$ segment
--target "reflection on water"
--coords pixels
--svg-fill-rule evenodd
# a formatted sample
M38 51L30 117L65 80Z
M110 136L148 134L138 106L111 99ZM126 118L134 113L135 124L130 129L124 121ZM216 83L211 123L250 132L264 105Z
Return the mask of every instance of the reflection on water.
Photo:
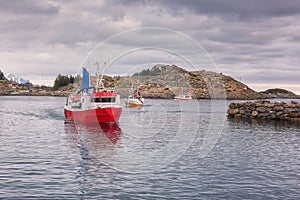
M75 147L79 147L82 160L89 160L93 158L101 162L102 159L113 156L114 155L115 147L120 139L121 134L121 130L118 125L119 124L113 123L91 123L87 124L70 122L65 122L65 132L68 137L68 139Z
M93 159L97 161L101 162L101 160L108 157L108 158L114 155L115 147L120 139L121 134L121 130L117 124L101 123L82 124L71 122L65 122L65 132L67 135L68 139L76 148L78 147L80 151L81 160L84 161Z
M120 139L121 135L121 130L118 124L114 123L93 123L85 124L66 121L64 128L70 142L79 150L80 156L79 166L76 178L77 178L79 185L79 190L81 194L86 194L90 192L91 187L89 181L90 178L96 174L94 173L104 168L105 163L102 160L105 158L109 158L115 154L115 147Z
M120 138L121 133L121 129L117 123L89 123L87 124L83 123L79 123L67 121L65 121L65 132L68 134L90 134L91 137L96 138L101 137L99 138L109 139L111 143L116 144Z
M199 159L199 150L205 130L211 129L210 122L212 118L211 101L199 101L199 113L193 106L182 109L178 106L179 102L171 100L146 100L151 105L138 109L124 109L119 124L85 124L64 123L62 109L65 103L65 98L43 97L0 97L0 113L1 119L0 130L0 197L4 199L223 199L299 199L300 195L299 175L300 167L300 134L299 123L276 121L261 121L256 120L246 121L226 119L220 139L209 154L205 158ZM196 122L199 117L199 128L195 140L180 158L172 162L165 168L157 168L155 161L160 162L168 159L182 149L185 138L181 137L190 125ZM116 169L120 166L124 168L131 164L133 167L142 162L150 168L161 169L153 173L128 173ZM154 154L169 144L178 144L177 149L165 154ZM180 127L181 113L186 117L182 132L176 131ZM142 165L137 165L138 170L144 169ZM135 126L129 126L130 119ZM173 141L177 136L178 142ZM147 128L142 130L141 125ZM151 135L155 130L157 134Z
M265 127L265 126L269 127L282 128L300 128L300 121L296 121L278 120L258 119L240 118L233 118L229 117L228 119L229 125L239 125L237 124L243 125L247 124L253 126L260 126Z

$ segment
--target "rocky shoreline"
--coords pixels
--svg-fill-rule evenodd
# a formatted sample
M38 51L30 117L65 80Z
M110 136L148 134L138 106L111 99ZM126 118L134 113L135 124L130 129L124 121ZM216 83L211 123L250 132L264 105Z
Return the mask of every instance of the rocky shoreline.
M41 86L36 86L20 84L14 82L6 81L2 81L0 84L0 96L59 96L64 97L69 95L72 91L73 86L69 85L71 86L64 87L59 90L54 90L53 87Z
M116 91L120 94L122 98L126 98L130 93L133 84L139 87L142 95L145 98L160 99L172 99L177 95L183 92L186 93L192 91L194 99L214 99L243 100L265 99L280 98L288 98L293 99L300 98L300 96L283 89L270 89L263 92L258 92L252 89L244 83L238 81L227 75L220 73L202 70L196 71L188 71L175 65L170 65L158 64L153 67L131 76L117 76L113 77L104 75L104 83L106 87L112 87L116 86ZM34 96L67 96L73 92L75 88L79 87L81 83L76 83L61 87L55 90L51 87L41 86L23 85L6 80L3 78L0 83L0 95L11 95Z
M278 102L274 102L263 100L262 101L246 102L233 102L229 105L229 109L227 111L228 115L229 116L227 117L241 119L239 118L248 119L260 119L277 120L281 120L296 121L300 122L300 103L296 101L291 101L291 103L279 101Z

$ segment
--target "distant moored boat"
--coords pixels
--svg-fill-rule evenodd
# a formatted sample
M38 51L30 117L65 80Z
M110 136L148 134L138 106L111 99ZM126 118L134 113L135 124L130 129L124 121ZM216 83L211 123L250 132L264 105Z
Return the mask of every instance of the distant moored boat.
M174 100L192 100L192 93L193 93L191 90L190 92L185 94L183 93L180 94L174 97Z

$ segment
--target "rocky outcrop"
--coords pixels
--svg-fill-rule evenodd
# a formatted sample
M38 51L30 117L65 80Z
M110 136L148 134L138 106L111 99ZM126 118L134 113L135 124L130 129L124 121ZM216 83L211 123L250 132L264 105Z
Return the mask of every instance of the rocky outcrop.
M246 85L228 76L222 74L204 70L194 71L188 71L175 65L165 65L159 64L150 69L144 70L132 76L119 77L116 85L122 96L129 95L124 92L130 90L132 83L141 87L142 94L148 98L172 98L180 93L192 91L194 95L194 98L201 99L219 98L236 99L262 99L263 97L261 94L253 90Z
M299 98L299 95L297 95L290 91L283 89L276 88L274 89L269 89L265 91L260 92L264 98L270 98L268 99L275 98L287 98L292 99Z
M253 99L262 99L264 98L260 93L255 91L245 84L236 80L229 76L223 75L222 74L222 78L225 90L226 90L226 95L227 99L232 99L246 100Z
M154 84L148 84L140 87L140 90L144 98L162 99L170 99L174 98L175 95L169 88L165 87L161 87L160 85Z
M296 101L291 101L291 103L283 102L260 101L256 101L254 102L240 102L236 103L234 102L229 105L229 109L227 111L229 117L236 118L242 118L259 119L282 120L286 120L299 121L300 123L300 103Z

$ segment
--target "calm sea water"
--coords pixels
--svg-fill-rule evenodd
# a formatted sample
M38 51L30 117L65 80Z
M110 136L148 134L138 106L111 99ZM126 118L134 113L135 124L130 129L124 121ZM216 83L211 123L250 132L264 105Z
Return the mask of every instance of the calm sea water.
M265 122L261 121L240 121L228 120L225 116L225 110L229 102L192 101L186 102L179 102L171 100L148 100L143 108L124 108L119 124L84 125L65 122L63 114L63 106L66 98L46 97L0 97L0 198L9 199L23 199L27 198L48 199L207 199L300 199L300 125L293 123Z

